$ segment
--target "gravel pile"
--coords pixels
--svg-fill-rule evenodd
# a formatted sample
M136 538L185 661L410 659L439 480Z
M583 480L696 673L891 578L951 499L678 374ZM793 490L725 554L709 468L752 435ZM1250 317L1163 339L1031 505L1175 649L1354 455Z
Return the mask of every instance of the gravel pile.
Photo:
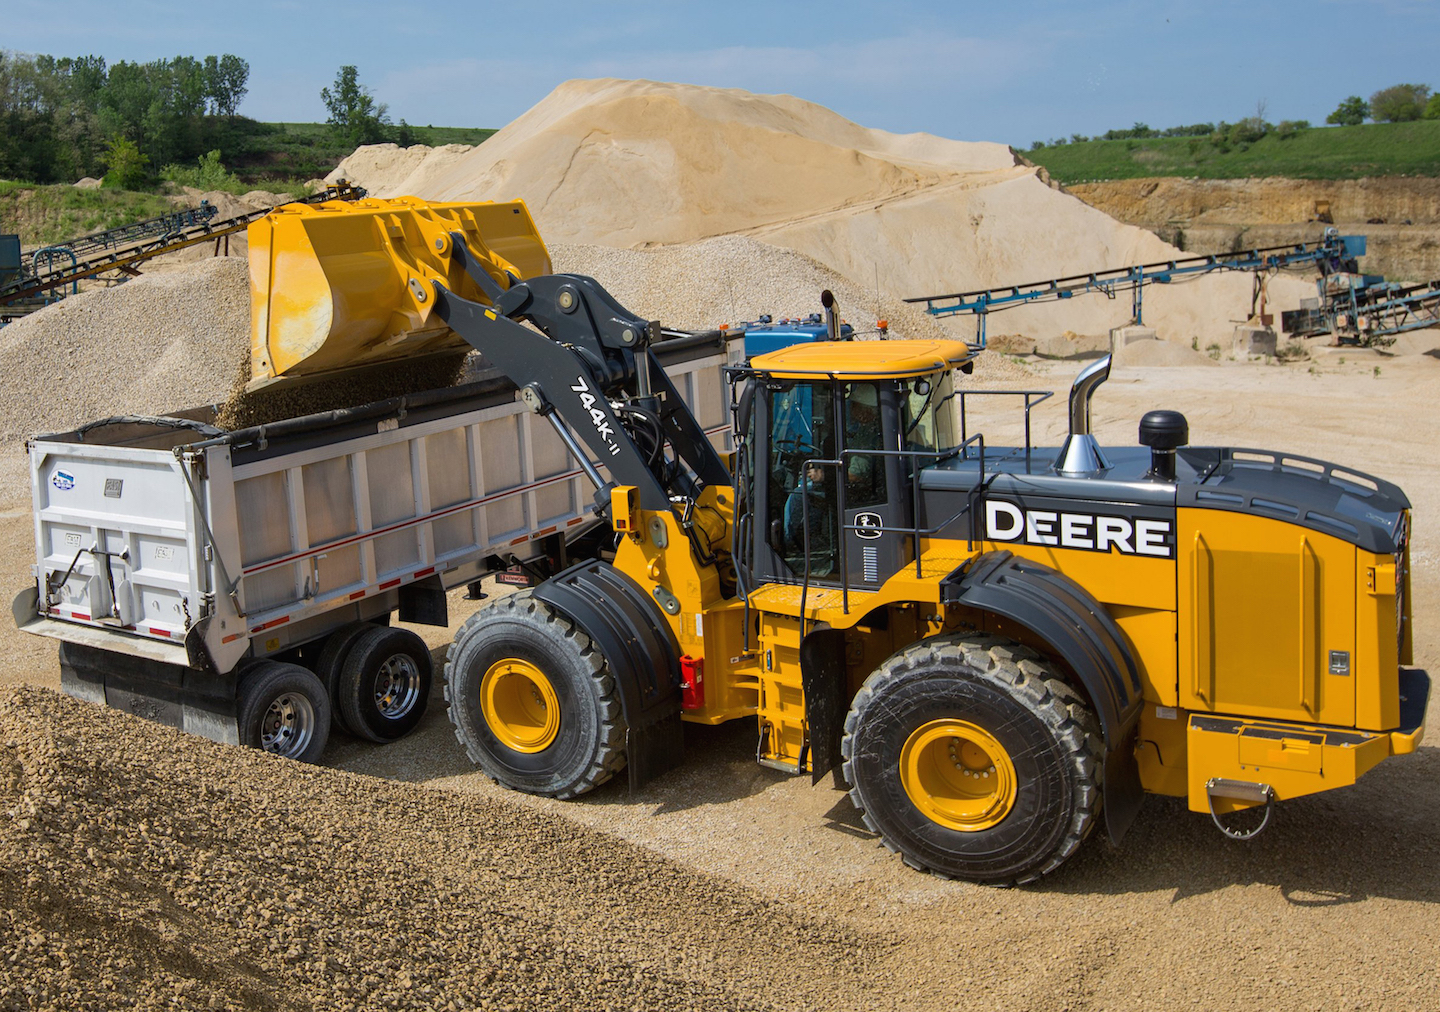
M635 846L503 799L480 799L319 768L208 742L40 689L19 688L0 704L0 1008L425 1009L705 1009L874 1007L883 979L874 960L886 944L673 863Z
M240 258L208 258L181 270L145 275L113 288L93 290L64 300L0 329L0 438L7 441L43 432L61 431L104 417L123 414L156 414L223 401L229 393L239 361L249 355L249 289L247 264Z

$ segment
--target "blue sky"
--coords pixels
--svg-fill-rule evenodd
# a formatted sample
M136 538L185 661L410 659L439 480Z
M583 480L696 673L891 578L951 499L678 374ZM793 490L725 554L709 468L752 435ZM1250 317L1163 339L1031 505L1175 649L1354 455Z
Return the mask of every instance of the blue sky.
M945 3L910 0L810 3L742 1L489 3L440 0L421 6L354 0L338 5L261 0L218 7L169 0L65 0L2 0L0 49L58 55L97 53L112 61L231 52L250 61L250 90L240 112L261 120L317 121L326 118L319 94L342 64L357 64L361 79L393 115L416 124L500 127L569 77L647 78L797 95L870 127L1013 144L1146 123L1154 127L1244 118L1265 101L1266 118L1322 121L1341 99L1404 81L1440 86L1440 0L1203 0L1100 0L1090 3Z

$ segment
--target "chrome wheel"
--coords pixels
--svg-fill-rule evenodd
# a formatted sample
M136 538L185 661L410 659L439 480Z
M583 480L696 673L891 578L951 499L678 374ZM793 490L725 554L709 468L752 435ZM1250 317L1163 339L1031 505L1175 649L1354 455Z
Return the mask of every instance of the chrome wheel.
M395 719L403 716L411 711L420 697L422 676L417 666L407 654L394 654L382 663L377 677L375 693L375 704L379 712L388 719Z
M311 701L300 693L291 691L277 696L269 705L261 721L260 730L261 746L263 750L293 759L305 752L315 735L318 723L315 709Z

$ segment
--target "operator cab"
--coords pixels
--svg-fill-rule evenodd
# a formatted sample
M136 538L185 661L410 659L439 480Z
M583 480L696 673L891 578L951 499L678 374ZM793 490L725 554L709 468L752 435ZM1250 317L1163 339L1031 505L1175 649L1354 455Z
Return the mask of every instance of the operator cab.
M973 369L973 351L964 343L947 341L885 341L799 345L755 357L746 371L753 384L741 403L746 446L742 462L741 513L748 518L741 561L754 583L780 582L874 590L914 556L918 470L959 452L954 371Z

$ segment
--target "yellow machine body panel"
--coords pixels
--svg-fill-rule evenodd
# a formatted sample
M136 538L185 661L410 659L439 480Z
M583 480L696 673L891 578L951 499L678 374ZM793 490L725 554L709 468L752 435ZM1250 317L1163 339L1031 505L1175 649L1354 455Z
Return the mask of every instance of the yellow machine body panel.
M1177 510L1177 547L1180 599L1179 622L1180 703L1185 709L1353 727L1355 720L1356 547L1332 536L1266 517L1218 510Z
M451 232L463 233L469 251L504 288L506 272L522 278L551 273L550 257L523 202L430 203L411 197L283 206L248 227L252 307L251 387L445 352L462 353L469 346L434 314L434 280L469 300L489 302L451 254Z

